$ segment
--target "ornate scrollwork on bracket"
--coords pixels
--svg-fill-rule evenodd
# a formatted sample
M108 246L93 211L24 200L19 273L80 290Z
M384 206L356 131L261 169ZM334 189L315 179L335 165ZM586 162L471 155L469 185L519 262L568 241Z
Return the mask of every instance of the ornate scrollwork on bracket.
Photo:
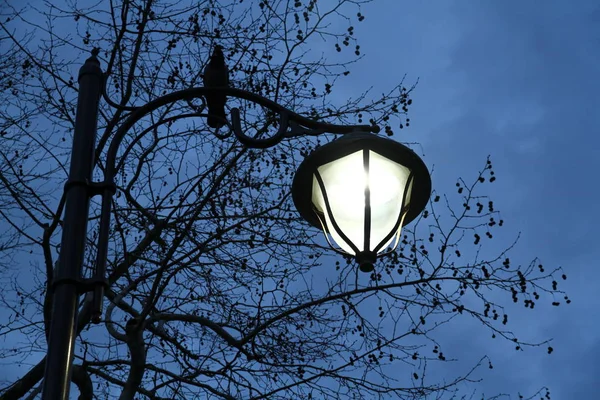
M217 88L196 87L175 92L157 98L142 106L126 106L118 104L109 99L105 87L104 98L110 106L132 112L118 130L113 141L119 143L127 130L135 123L145 116L158 108L175 102L184 100L190 102L194 99L200 99L205 106L204 97L210 92L220 91L229 97L233 97L249 101L266 108L279 117L277 132L271 137L260 139L248 136L243 132L239 108L232 108L230 113L231 121L224 121L241 143L248 147L255 148L268 148L277 144L287 137L293 137L305 135L314 136L326 133L334 133L341 134L359 131L377 133L381 129L376 125L337 125L316 121L302 116L264 97L244 90L227 87ZM215 132L216 137L223 138L230 135ZM208 116L209 114L199 113L194 116Z

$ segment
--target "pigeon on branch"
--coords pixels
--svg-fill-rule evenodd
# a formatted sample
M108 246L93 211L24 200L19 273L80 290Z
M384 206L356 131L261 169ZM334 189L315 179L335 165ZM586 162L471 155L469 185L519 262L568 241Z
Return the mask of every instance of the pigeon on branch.
M203 80L205 88L229 87L229 72L226 64L221 46L216 45L209 62L205 67ZM226 119L225 111L226 95L220 92L213 92L205 95L209 116L206 121L211 128L219 128L225 125L224 121L218 118Z

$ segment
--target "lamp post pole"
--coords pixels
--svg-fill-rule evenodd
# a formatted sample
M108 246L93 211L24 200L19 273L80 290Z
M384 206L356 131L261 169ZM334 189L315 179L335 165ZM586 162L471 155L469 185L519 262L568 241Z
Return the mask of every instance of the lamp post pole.
M88 185L92 177L99 102L102 91L102 71L95 52L80 69L78 78L79 90L69 176L65 188L66 201L60 252L58 263L51 285L52 310L48 340L48 349L43 386L43 399L52 400L68 400L71 378L75 336L75 323L77 316L79 292L79 280L81 276L85 246L90 197Z

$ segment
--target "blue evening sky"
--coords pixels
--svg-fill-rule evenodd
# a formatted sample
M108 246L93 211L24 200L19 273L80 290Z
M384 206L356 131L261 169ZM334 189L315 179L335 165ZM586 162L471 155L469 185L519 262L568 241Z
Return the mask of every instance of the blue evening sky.
M563 266L569 278L562 285L573 302L567 307L541 306L532 311L519 308L511 312L511 326L520 338L535 340L553 338L554 353L548 356L543 348L518 352L511 346L492 341L486 331L468 326L452 326L443 331L453 356L467 360L486 354L492 357L496 368L483 374L485 382L473 386L489 395L499 392L533 391L544 384L550 387L553 400L595 398L600 391L600 349L598 311L600 307L597 232L594 228L600 223L600 214L597 208L597 174L600 169L599 113L600 5L592 1L404 1L384 0L374 2L364 9L365 21L356 27L365 59L351 72L358 85L372 84L380 93L406 73L408 83L419 78L410 115L412 127L398 132L396 140L421 142L426 164L435 166L434 188L442 192L452 191L457 176L471 181L490 153L498 181L484 189L495 201L505 220L507 237L521 232L521 239L511 258L526 264L537 255L548 267Z

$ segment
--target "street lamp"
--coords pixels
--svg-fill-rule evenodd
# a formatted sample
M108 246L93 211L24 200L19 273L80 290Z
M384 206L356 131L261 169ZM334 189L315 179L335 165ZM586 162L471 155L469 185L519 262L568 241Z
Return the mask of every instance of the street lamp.
M266 98L246 91L225 86L213 87L196 87L166 94L138 107L117 105L108 98L105 88L106 77L97 58L99 50L95 49L79 71L79 89L69 175L65 188L65 212L58 265L50 286L51 315L42 398L46 400L68 400L72 369L75 336L88 321L84 321L76 326L79 296L86 292L93 292L89 319L96 324L101 320L104 291L109 285L106 276L106 267L111 217L112 197L116 192L115 177L121 164L117 164L117 154L121 143L130 129L140 120L159 108L181 101L202 100L205 105L207 96L223 100L227 96L246 100L270 110L278 119L278 130L273 136L261 139L248 136L242 129L239 109L231 108L231 122L221 115L211 114L212 125L229 127L230 133L214 133L219 138L226 138L232 133L246 148L271 148L286 138L327 133L349 134L347 138L336 141L314 152L300 167L294 185L294 199L302 215L313 225L323 227L346 252L354 252L364 271L374 262L376 254L398 235L400 226L416 217L424 206L429 195L429 178L425 166L410 150L391 140L379 138L366 132L378 133L379 129L376 125L335 125L310 120ZM107 151L103 182L92 182L98 111L102 94L107 103L129 113L112 137ZM97 195L102 197L97 254L92 278L82 279L82 271L90 198ZM209 115L195 112L165 119L162 123L169 123L179 118ZM356 229L361 220L352 220L350 213L363 213L362 228ZM340 171L351 171L356 181L346 179ZM364 174L357 163L357 154L363 155ZM345 204L342 200L346 193L354 194L351 202ZM338 187L349 183L359 184L349 188ZM331 149L331 155L324 154L324 149ZM398 151L402 156L396 158L393 151ZM314 176L318 184L308 182Z
M425 164L411 149L395 141L363 132L353 132L317 149L302 162L294 178L292 189L293 200L299 212L310 224L323 230L331 247L338 253L354 255L362 272L371 272L377 256L393 251L399 240L402 226L414 220L423 210L428 202L431 190L431 180Z

